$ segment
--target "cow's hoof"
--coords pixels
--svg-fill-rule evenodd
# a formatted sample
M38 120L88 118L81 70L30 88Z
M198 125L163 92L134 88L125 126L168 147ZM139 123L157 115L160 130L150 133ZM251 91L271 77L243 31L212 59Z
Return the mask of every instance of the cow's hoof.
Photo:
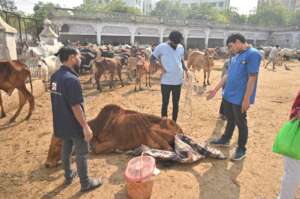
M0 116L0 120L1 118L5 118L6 116L5 112L4 114L3 112Z
M60 162L47 162L44 164L46 168L54 168L59 166L60 164Z
M11 118L9 121L9 123L11 123L15 122L15 119L17 118Z

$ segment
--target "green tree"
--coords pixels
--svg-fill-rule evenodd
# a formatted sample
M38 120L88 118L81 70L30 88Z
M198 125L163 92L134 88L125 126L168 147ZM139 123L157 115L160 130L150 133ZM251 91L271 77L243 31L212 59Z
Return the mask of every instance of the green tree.
M188 7L184 6L181 5L179 0L174 1L170 0L160 0L160 1L156 3L156 7L155 8L151 13L151 15L160 16L170 17L181 18L185 17L188 9Z
M109 2L98 3L94 3L94 1L90 0L86 0L85 2L78 7L77 8L78 10L86 12L102 12L109 13L116 12L121 13L140 14L140 10L136 8L127 6L122 0L113 0Z
M12 11L16 11L17 9L13 0L0 0L0 8L1 10Z
M55 7L59 7L59 5L57 3L56 5L52 3L48 3L38 2L39 3L35 4L34 9L33 7L34 13L32 17L36 19L37 20L38 32L41 32L43 28L43 23L45 18L47 18L49 14Z
M300 11L298 11L294 13L291 17L289 23L289 25L295 25L300 26Z
M198 5L193 5L189 10L187 17L187 18L194 19L214 20L217 14L218 10L210 5L211 4L196 4Z
M104 12L106 7L105 8L106 4L102 3L94 3L94 1L90 0L85 0L83 4L82 4L78 7L76 7L74 8L84 12Z
M245 15L240 15L238 12L237 8L233 7L228 8L230 9L220 10L218 13L219 17L220 15L224 21L219 21L221 20L216 19L216 21L223 23L240 24L243 24L247 22L247 16Z
M272 27L279 26L283 26L287 25L291 17L291 15L286 7L281 4L273 4L271 5L267 3L262 3L257 9L256 14L250 15L248 18L248 22L251 24L259 25L264 26L274 26Z

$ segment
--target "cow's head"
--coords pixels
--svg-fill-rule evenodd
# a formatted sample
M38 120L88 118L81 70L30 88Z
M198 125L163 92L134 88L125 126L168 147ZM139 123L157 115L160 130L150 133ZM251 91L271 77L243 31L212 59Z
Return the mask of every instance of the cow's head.
M215 57L217 53L216 54L216 49L214 48L209 48L205 50L205 55L209 56L210 58L214 58Z

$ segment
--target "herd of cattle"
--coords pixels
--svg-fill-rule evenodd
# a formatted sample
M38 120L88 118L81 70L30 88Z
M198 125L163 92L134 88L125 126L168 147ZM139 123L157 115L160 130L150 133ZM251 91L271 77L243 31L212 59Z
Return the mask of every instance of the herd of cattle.
M155 73L159 70L163 70L160 64L150 65L150 59L154 46L140 48L133 46L126 45L114 47L110 45L99 46L91 44L85 46L75 45L80 50L82 61L77 72L80 74L87 73L91 75L90 82L94 81L98 90L103 91L100 83L101 77L110 78L109 87L112 88L115 74L116 72L123 87L122 73L126 73L129 81L135 80L135 91L141 89L142 79L146 77L146 86L151 88L151 75ZM62 66L59 60L54 54L62 47L61 43L53 46L41 45L34 47L25 46L17 61L0 61L0 90L5 91L9 96L16 88L19 92L20 100L18 109L9 122L14 122L27 100L29 101L30 107L27 119L30 117L34 108L34 99L31 87L31 92L27 91L26 84L29 78L32 88L31 76L42 78L47 91L50 76ZM211 84L209 80L211 70L214 64L214 59L224 59L228 57L228 52L226 47L221 48L209 48L202 51L198 49L189 49L186 56L187 60L187 67L193 71L200 71L202 68L204 72L203 86ZM300 59L300 51L285 48L280 50L278 54L279 60L294 58ZM271 47L260 48L263 57L266 58L270 52ZM0 92L0 118L5 117L1 94Z

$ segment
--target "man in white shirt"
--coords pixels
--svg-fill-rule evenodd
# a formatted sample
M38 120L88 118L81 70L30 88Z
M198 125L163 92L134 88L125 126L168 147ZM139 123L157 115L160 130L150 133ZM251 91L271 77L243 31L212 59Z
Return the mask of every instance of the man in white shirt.
M161 116L166 119L170 95L172 91L173 110L172 119L176 122L178 114L179 108L179 103L181 90L181 86L183 82L183 75L184 77L183 71L187 72L187 68L185 67L184 58L184 47L180 43L182 42L183 38L182 34L178 31L172 31L169 36L169 40L168 41L157 46L151 56L150 63L154 65L156 61L159 60L162 66L164 71L161 77L162 106L161 112Z

